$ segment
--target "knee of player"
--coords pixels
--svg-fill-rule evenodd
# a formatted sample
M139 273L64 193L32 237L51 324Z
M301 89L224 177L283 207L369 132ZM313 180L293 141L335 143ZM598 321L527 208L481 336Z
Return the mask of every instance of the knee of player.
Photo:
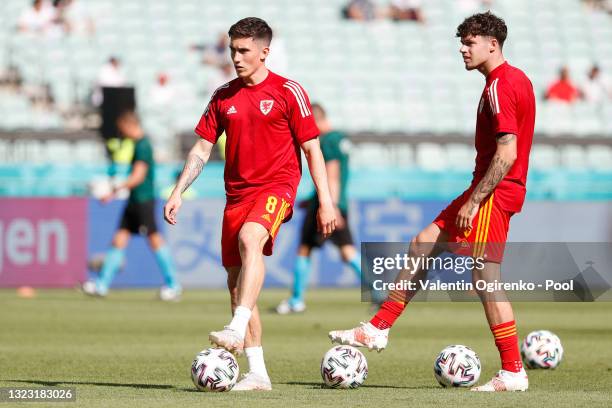
M114 237L112 241L112 246L119 249L124 249L127 245L129 241L130 237L129 233L118 232Z
M238 239L241 252L248 251L260 251L261 247L260 238L253 231L245 230L244 229L240 231Z
M159 232L155 232L148 235L148 239L151 246L156 250L164 246L164 242L163 238Z
M349 262L353 260L357 254L358 254L356 248L352 245L348 245L347 244L339 246L339 249L341 257L344 262Z
M418 234L411 239L410 243L409 252L409 256L412 257L418 257L423 255L423 247L425 243L421 234Z
M311 253L312 248L306 245L300 245L300 246L298 249L298 256L304 257L308 257L312 254Z
M473 268L472 270L471 277L472 283L474 286L476 291L481 290L480 286L477 286L476 283L483 280L482 270L481 270L477 268Z

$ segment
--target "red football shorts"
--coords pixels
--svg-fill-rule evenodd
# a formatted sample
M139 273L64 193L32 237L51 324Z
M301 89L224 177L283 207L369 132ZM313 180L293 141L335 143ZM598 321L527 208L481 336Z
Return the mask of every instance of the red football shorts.
M239 249L239 233L243 225L248 222L255 222L263 226L269 233L269 238L264 247L263 254L268 256L272 254L274 241L281 224L289 220L292 214L292 204L283 198L285 194L273 192L260 193L254 200L242 203L225 208L223 220L221 244L222 250L222 263L224 267L233 267L242 265Z
M508 232L511 213L500 208L493 193L480 204L479 210L472 223L472 227L465 230L459 230L456 224L457 213L469 199L473 189L468 189L439 214L433 223L448 234L449 249L456 254L483 258L487 261L501 263L503 258L504 250Z

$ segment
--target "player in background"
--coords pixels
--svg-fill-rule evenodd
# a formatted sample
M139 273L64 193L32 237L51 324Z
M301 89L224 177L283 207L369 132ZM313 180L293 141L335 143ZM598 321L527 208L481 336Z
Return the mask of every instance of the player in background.
M361 257L354 245L352 236L348 224L348 213L347 187L349 172L349 156L350 142L342 132L334 130L322 106L315 103L312 107L312 112L317 126L321 134L319 137L326 168L330 192L336 208L336 229L329 239L339 248L342 260L351 267L359 279L361 278ZM303 312L306 308L304 300L304 295L308 285L311 268L310 256L313 248L321 247L324 242L322 235L317 232L317 223L316 216L318 209L318 199L316 192L305 204L307 211L303 223L301 235L301 241L294 269L294 280L291 297L287 300L283 300L276 308L277 313L284 314Z
M134 141L134 155L132 160L130 173L126 181L119 186L115 186L109 194L102 198L103 203L113 199L118 191L127 189L131 191L118 229L113 238L112 247L106 254L98 277L93 281L88 281L83 284L83 290L87 295L106 296L113 280L125 257L125 251L132 234L142 234L147 235L149 245L154 253L159 266L162 272L165 284L160 290L160 299L176 301L180 299L181 293L181 287L176 278L175 267L170 252L157 228L154 212L155 205L154 182L155 165L152 146L149 140L145 135L137 116L133 111L125 111L117 118L117 127L122 137L128 138Z
M529 155L532 143L535 117L535 99L531 82L524 73L506 62L501 49L508 33L504 20L488 12L469 16L457 29L457 35L461 40L461 50L466 70L477 70L487 78L477 109L475 144L477 153L475 169L470 187L439 214L435 220L412 239L409 251L411 257L435 256L443 246L468 247L470 256L484 258L484 268L472 270L472 280L501 280L500 266L511 216L521 210L525 197ZM489 383L471 389L475 391L525 391L528 387L528 378L522 366L515 321L512 306L503 292L479 292L487 320L500 355L502 368ZM416 291L392 291L377 313L369 322L351 330L333 331L329 334L333 342L382 350L387 344L389 331ZM401 271L397 279L424 280L428 271L418 269L413 271Z
M219 136L225 131L227 137L225 146L226 160L224 175L227 201L222 225L222 262L227 272L233 318L223 330L210 332L209 338L212 343L237 354L245 350L250 370L232 390L271 390L271 383L265 365L261 343L262 329L257 302L265 277L263 255L272 255L274 240L282 223L290 219L298 185L301 177L301 159L300 148L304 152L319 199L318 228L327 237L335 230L335 210L328 188L325 164L318 140L319 131L315 124L307 95L299 84L269 71L265 65L273 32L265 21L250 16L239 21L229 29L231 58L238 77L216 89L195 130L200 137L188 155L185 166L175 189L165 206L164 215L169 224L174 224L181 205L181 195L202 171Z

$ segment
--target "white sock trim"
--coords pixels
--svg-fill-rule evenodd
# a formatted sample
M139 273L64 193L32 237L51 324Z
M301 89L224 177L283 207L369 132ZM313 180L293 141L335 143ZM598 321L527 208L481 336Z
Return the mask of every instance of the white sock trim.
M242 306L238 306L235 310L232 320L229 325L228 325L230 329L234 330L239 333L242 338L244 339L249 321L251 317L251 311L249 308Z
M248 361L249 367L249 371L260 375L266 378L269 378L265 364L263 352L263 349L260 345L255 347L248 347L244 349Z

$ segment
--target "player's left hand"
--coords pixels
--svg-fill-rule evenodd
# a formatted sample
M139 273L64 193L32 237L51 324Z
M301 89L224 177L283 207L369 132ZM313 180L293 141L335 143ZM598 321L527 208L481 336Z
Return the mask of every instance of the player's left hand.
M469 199L460 209L457 214L456 221L456 226L460 231L464 231L472 228L472 224L475 217L480 207Z
M334 205L321 205L318 210L317 214L318 228L318 232L322 234L324 238L329 237L334 231L336 227L336 213Z
M182 204L182 199L179 193L178 195L173 194L169 198L164 207L164 217L165 221L172 225L174 225L177 223L176 216Z

